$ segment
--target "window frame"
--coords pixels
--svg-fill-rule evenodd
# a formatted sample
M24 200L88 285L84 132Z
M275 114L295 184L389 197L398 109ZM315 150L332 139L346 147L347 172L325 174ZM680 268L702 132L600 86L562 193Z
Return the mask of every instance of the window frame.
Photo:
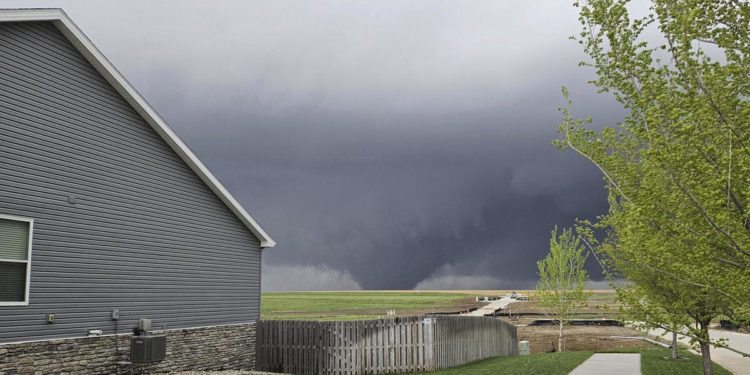
M0 301L0 307L5 306L29 306L30 278L32 255L32 244L34 225L34 220L35 219L10 215L0 214L0 219L5 220L25 222L28 223L29 229L28 237L27 259L23 261L7 259L7 260L0 258L0 262L13 263L26 263L26 275L24 297L24 301Z

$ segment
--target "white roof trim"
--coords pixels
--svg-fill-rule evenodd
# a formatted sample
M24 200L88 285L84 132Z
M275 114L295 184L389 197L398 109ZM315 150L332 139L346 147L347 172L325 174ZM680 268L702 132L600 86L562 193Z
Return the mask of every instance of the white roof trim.
M52 21L55 25L78 50L116 90L152 127L227 206L249 229L260 241L261 247L267 248L274 247L276 243L271 238L188 147L182 141L166 123L128 81L117 70L61 9L2 9L0 13L0 22L29 21Z

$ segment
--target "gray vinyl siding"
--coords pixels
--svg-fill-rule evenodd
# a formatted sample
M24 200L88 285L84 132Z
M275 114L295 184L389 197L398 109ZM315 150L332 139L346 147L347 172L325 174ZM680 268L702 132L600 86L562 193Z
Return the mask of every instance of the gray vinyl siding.
M0 213L34 219L29 306L0 306L0 343L55 338L85 336L90 328L112 333L111 309L120 308L120 331L132 330L140 317L152 318L154 330L254 322L259 317L261 248L259 240L248 229L63 36L51 23L44 22L0 23ZM47 313L55 313L55 323L46 324Z

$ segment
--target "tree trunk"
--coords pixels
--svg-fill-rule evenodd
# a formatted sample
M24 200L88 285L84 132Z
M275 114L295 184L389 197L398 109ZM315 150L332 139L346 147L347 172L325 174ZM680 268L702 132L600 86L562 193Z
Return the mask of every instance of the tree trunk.
M563 324L564 324L562 319L560 319L559 324L559 329L558 346L558 350L559 352L563 352Z
M712 366L710 354L710 345L706 343L701 342L700 345L701 353L703 361L703 365L704 375L712 375Z
M678 345L677 336L677 332L675 331L673 331L672 346L672 359L679 359L678 354L677 343Z
M701 354L703 361L703 365L704 375L713 375L712 366L710 351L710 342L708 328L709 322L700 322L701 336L700 344Z

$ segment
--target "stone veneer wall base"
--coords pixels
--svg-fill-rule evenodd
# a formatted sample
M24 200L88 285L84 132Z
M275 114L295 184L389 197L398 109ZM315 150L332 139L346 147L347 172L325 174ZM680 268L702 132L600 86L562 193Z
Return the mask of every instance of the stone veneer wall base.
M130 360L130 341L132 334L118 334L120 354L118 359L115 350L115 336L109 336L63 339L22 343L0 344L0 375L95 374L115 374L117 370L117 362ZM248 324L156 331L151 331L149 335L165 335L167 344L165 361L151 364L134 364L133 374L150 373L163 373L173 371L238 370L253 370L255 366L255 323ZM130 369L122 366L119 373L128 374Z

